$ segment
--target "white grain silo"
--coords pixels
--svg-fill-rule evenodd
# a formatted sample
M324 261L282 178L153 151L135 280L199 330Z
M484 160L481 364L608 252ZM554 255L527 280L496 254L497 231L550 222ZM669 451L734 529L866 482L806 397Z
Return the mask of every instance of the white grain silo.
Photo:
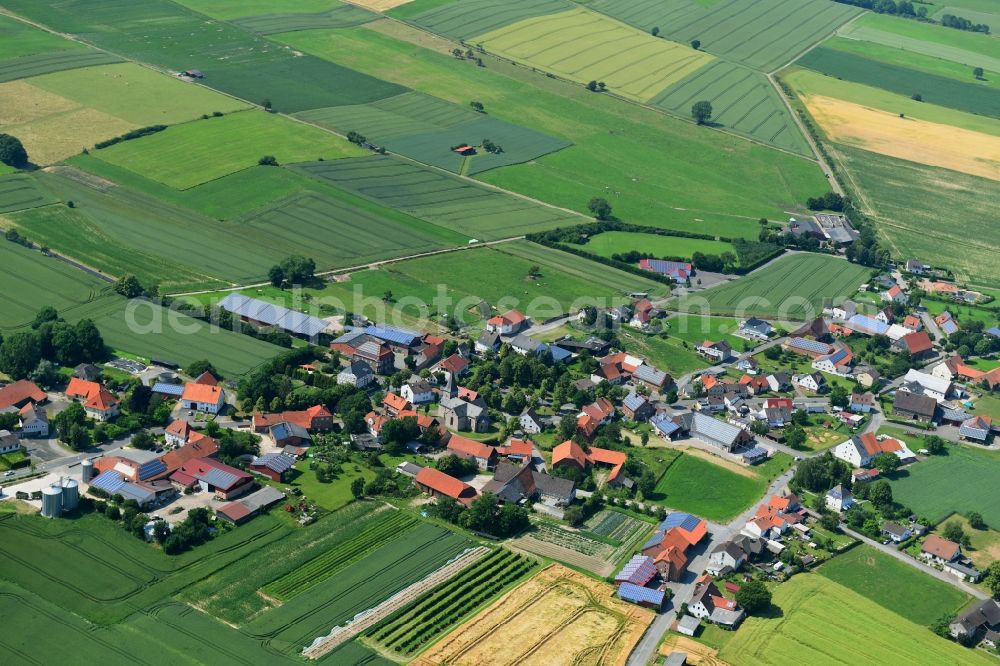
M83 483L89 483L94 477L94 464L92 460L86 459L81 462L81 479Z
M68 478L61 479L62 495L61 507L63 512L73 511L77 508L79 500L79 485L76 480Z
M59 517L62 509L62 489L58 484L44 488L42 491L42 516L52 518Z

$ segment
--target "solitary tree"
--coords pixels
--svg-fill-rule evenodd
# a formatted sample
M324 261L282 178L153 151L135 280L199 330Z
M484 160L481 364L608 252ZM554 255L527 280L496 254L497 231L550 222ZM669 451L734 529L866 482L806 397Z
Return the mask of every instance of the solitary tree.
M711 103L706 100L696 102L691 109L692 116L700 126L707 123L711 118L713 111Z
M771 593L761 581L755 579L743 584L737 592L735 596L736 601L747 613L752 615L768 609L771 604Z
M651 30L651 33L653 37L658 36L660 32L660 28L658 26L654 26Z
M588 208L593 215L599 220L606 220L610 219L612 212L612 208L608 201L601 197L593 197L588 204Z
M915 101L922 102L923 100L922 95L919 93L915 93L910 97Z
M987 525L981 513L974 511L969 513L967 517L970 527L977 530L983 530L987 528Z
M982 80L984 76L984 71L982 67L975 67L973 70L973 74L976 79Z
M484 113L484 104L478 101L470 101L470 107L474 110L480 113Z
M595 80L590 80L586 85L587 89L593 92L597 92L599 90L598 86L598 82Z
M351 488L352 494L356 499L360 499L364 496L364 492L365 484L364 478L358 477L352 481Z
M701 44L700 40L696 39L695 39L690 42L692 48L696 50L700 49Z
M27 152L19 139L11 135L0 133L0 162L9 166L17 168L25 168L28 164L28 157Z
M114 291L128 298L133 298L143 294L143 289L137 278L133 274L128 274L116 281L113 286Z
M277 166L279 165L276 157L269 155L265 155L258 160L258 164L264 166Z

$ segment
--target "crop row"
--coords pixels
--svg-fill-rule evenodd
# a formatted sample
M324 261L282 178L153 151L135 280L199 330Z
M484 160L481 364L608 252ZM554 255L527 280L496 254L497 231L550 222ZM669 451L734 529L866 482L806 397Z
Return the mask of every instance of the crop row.
M611 546L594 540L582 535L546 525L541 524L533 535L537 539L572 549L584 554L603 558L612 550Z
M400 512L390 512L383 518L359 533L293 571L265 586L264 592L279 599L286 600L324 580L343 567L374 549L392 537L396 536L416 524L416 518Z
M524 575L535 565L534 560L505 550L496 550L483 561L478 562L466 569L446 583L429 592L378 632L375 638L398 654L409 655L448 629L464 614L475 608Z

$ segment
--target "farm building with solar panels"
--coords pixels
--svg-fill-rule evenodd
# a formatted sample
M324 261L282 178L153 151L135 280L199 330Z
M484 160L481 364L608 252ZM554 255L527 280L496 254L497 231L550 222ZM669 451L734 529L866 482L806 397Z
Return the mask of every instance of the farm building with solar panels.
M330 325L327 321L271 303L245 296L241 294L232 293L219 302L219 307L236 315L243 321L260 327L276 327L291 335L305 339L315 339L322 333L326 332Z
M234 499L249 492L254 486L253 477L246 472L209 458L196 458L183 463L179 469L170 476L171 481L185 489L197 486L204 492L214 492L220 499Z

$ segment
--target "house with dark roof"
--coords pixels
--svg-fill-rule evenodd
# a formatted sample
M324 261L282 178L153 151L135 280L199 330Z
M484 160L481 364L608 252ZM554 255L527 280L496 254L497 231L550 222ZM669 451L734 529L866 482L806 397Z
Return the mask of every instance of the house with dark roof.
M519 426L522 431L529 434L536 434L544 430L548 422L545 418L541 417L532 407L528 407L519 417Z
M477 339L474 347L476 352L480 354L499 351L501 343L501 337L500 333L488 330L484 330Z
M14 453L22 450L23 447L19 438L8 430L4 429L0 431L0 454Z
M270 426L268 433L276 446L281 447L307 447L311 445L311 436L309 431L296 423L283 421Z
M694 273L692 263L665 260L651 259L641 259L638 264L641 269L653 272L670 277L678 284L684 285Z
M706 443L730 452L753 441L753 436L749 430L698 412L690 412L680 415L684 422L684 429L694 438L702 440Z
M893 404L893 415L929 423L934 421L939 403L932 397L910 392L899 388L895 394Z
M716 341L706 340L701 344L696 346L696 351L703 356L719 363L725 362L734 354L731 346L726 340Z
M553 476L537 471L529 464L518 464L502 461L497 464L494 477L483 486L482 492L489 492L495 494L503 502L515 504L537 500L554 507L569 505L575 497L575 484L571 480Z
M646 397L636 393L631 393L622 400L622 412L626 419L637 422L642 422L648 420L655 412L655 407Z
M19 436L24 437L39 437L44 438L48 437L50 429L48 417L44 409L35 403L28 403L19 410Z
M959 435L960 439L986 444L990 437L993 429L991 417L979 415L980 416L973 416L963 422L960 426Z
M477 396L470 400L455 396L449 396L442 399L439 404L441 418L445 426L453 430L479 432L484 432L489 428L490 420L487 407L484 401Z
M718 545L710 554L706 570L710 575L724 575L738 571L747 560L747 554L737 545L731 541L727 541Z
M973 642L988 641L995 647L1000 641L1000 605L995 599L987 599L980 602L956 618L949 626L949 634L954 638L967 644Z
M374 372L368 364L358 360L353 360L337 374L337 383L350 385L359 388L364 388L371 384L375 379Z
M711 578L706 576L698 584L691 599L688 603L688 612L700 619L706 619L717 625L727 629L736 629L745 616L744 611L739 608L735 600L725 598L715 585Z
M774 331L773 327L769 322L756 318L751 318L742 321L736 334L745 338L766 341Z

